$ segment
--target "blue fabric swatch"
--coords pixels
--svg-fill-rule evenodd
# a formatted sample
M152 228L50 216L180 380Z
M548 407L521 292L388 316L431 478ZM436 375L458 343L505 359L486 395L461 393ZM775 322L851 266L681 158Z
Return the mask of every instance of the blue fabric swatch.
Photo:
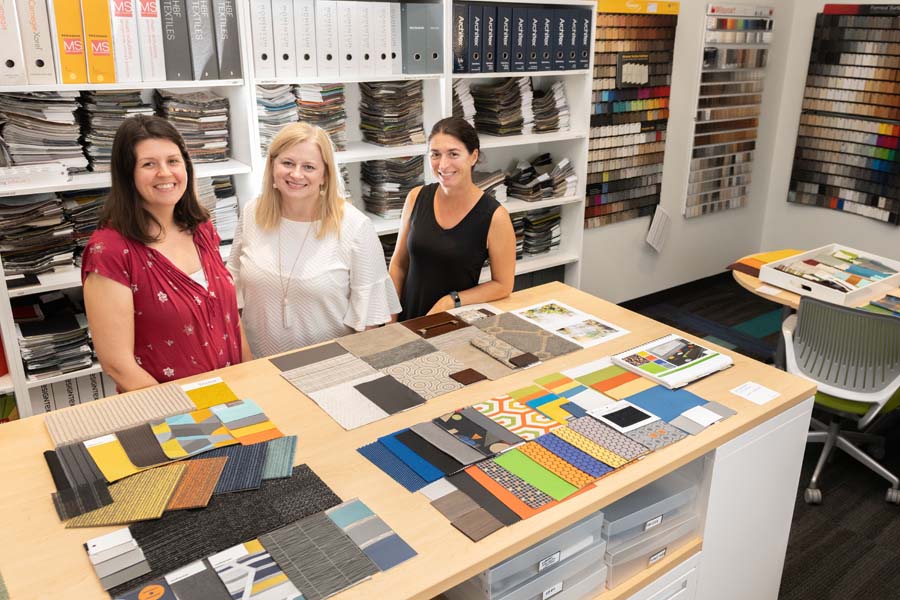
M397 534L393 534L369 545L363 548L363 551L366 555L381 571L385 571L417 555L417 553L401 538Z
M357 451L410 492L416 492L428 483L392 453L382 444L377 441L357 449Z
M561 405L560 404L560 408L571 414L574 418L578 418L583 417L588 415L587 411L579 405L573 402L569 402Z
M349 501L325 512L333 522L344 531L350 525L362 519L372 516L374 514L362 501Z
M430 463L397 439L396 436L409 430L405 429L377 439L386 448L428 483L434 482L443 477L445 473Z
M554 401L558 400L561 398L555 394L551 393L548 393L544 395L537 398L532 399L526 402L527 405L532 408L539 411L539 407L544 404Z
M214 449L208 452L191 457L191 459L211 458L225 456L227 460L214 491L214 495L245 490L258 489L262 482L267 452L267 444L264 442L251 445L232 445Z
M536 442L548 450L592 477L599 478L613 470L612 467L600 461L565 441L556 435L546 434L534 439Z
M706 400L684 389L669 390L660 384L652 388L626 398L627 401L657 416L668 423L679 416L688 409L706 404Z

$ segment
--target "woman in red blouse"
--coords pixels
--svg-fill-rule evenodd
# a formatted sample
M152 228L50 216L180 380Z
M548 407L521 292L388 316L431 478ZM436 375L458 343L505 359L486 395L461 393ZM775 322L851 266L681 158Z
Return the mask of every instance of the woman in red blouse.
M234 285L218 251L219 237L196 196L193 169L184 141L172 124L162 118L139 116L125 120L117 131L112 148L110 193L100 217L100 227L91 237L83 253L82 272L86 310L97 355L105 372L115 380L121 392L137 389L235 364L251 357L241 330Z

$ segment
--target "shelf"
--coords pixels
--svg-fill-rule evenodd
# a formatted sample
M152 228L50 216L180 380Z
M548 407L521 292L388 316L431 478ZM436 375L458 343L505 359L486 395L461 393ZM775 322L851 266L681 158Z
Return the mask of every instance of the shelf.
M562 4L567 6L579 7L577 6L585 7L596 8L597 4L595 0L568 0ZM530 4L545 5L548 3L544 0L516 0L515 4ZM494 3L494 0L469 0L477 3L486 2Z
M255 81L255 85L294 85L347 83L374 82L412 81L421 80L437 80L443 77L443 73L411 74L388 74L380 75L369 73L350 77L337 75L303 78L304 77L264 79Z
M110 184L110 173L89 172L71 175L66 182L49 185L44 185L39 181L35 181L30 185L7 188L0 187L0 197L7 196L47 192L55 192L73 190L85 190L97 188L108 188ZM234 159L229 159L222 162L194 164L195 177L199 178L226 175L246 174L250 172L250 166Z
M73 84L63 84L0 86L0 93L42 92L51 91L57 92L64 91L121 90L142 90L188 88L230 87L243 86L245 81L239 79L231 79L227 80L173 81L129 82L106 84L77 83Z
M566 130L555 132L508 136L502 137L479 132L480 143L481 149L486 149L508 147L531 144L553 142L580 139L588 137L588 133L584 131Z
M26 286L8 290L10 298L34 294L44 293L52 291L81 287L80 268L70 265L68 266L58 267L53 271L41 274L37 276L40 282L38 285Z
M0 394L5 394L14 392L14 388L11 375L12 374L8 373L7 374L0 376Z
M95 361L91 367L62 374L39 379L29 376L26 380L26 387L30 389L54 383L76 378L81 376L103 372L99 362Z
M516 261L515 275L519 275L537 271L552 267L578 262L580 258L578 254L571 252L561 252L557 250L534 256L529 256ZM483 267L478 283L483 283L490 280L490 267Z
M591 73L586 69L574 69L572 70L538 71L491 72L473 73L453 73L452 77L456 79L477 79L490 78L529 77L549 77L572 76L574 75L583 76Z
M623 600L628 599L648 585L701 550L702 546L702 538L697 537L679 548L652 566L642 571L612 590L607 590L593 597L592 600Z
M351 141L347 143L347 149L334 153L337 164L358 162L372 160L424 155L427 150L427 144L417 144L395 147L384 147L361 141Z
M398 233L400 225L401 219L399 218L388 219L367 211L363 212L372 222L375 228L377 235L380 236L389 234Z

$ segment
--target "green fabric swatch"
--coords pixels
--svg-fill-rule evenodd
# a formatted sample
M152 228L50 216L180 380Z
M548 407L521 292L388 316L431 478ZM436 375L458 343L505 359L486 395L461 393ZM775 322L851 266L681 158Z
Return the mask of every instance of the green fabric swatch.
M544 389L536 385L532 385L507 393L511 398L518 399L535 394L535 393L544 392L546 391Z
M265 463L264 465L262 479L265 480L290 477L292 472L297 440L297 436L285 436L267 442Z
M578 489L542 466L535 462L518 450L514 449L495 456L494 461L511 473L519 477L556 500L562 500L576 492Z
M614 365L576 378L574 379L587 386L591 386L597 383L613 378L626 372L626 370L620 367Z

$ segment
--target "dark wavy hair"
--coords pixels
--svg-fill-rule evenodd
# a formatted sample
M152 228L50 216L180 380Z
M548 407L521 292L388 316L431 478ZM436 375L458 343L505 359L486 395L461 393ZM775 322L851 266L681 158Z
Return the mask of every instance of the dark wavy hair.
M124 120L118 129L113 141L111 162L111 189L99 218L99 226L114 229L127 238L144 243L159 241L149 233L151 223L161 226L156 218L144 208L142 199L135 188L134 177L137 144L147 139L162 139L171 141L178 147L185 165L187 176L187 184L184 194L174 208L174 221L182 229L193 233L198 226L209 219L209 214L199 202L195 190L193 166L182 136L170 122L160 117L139 115Z

